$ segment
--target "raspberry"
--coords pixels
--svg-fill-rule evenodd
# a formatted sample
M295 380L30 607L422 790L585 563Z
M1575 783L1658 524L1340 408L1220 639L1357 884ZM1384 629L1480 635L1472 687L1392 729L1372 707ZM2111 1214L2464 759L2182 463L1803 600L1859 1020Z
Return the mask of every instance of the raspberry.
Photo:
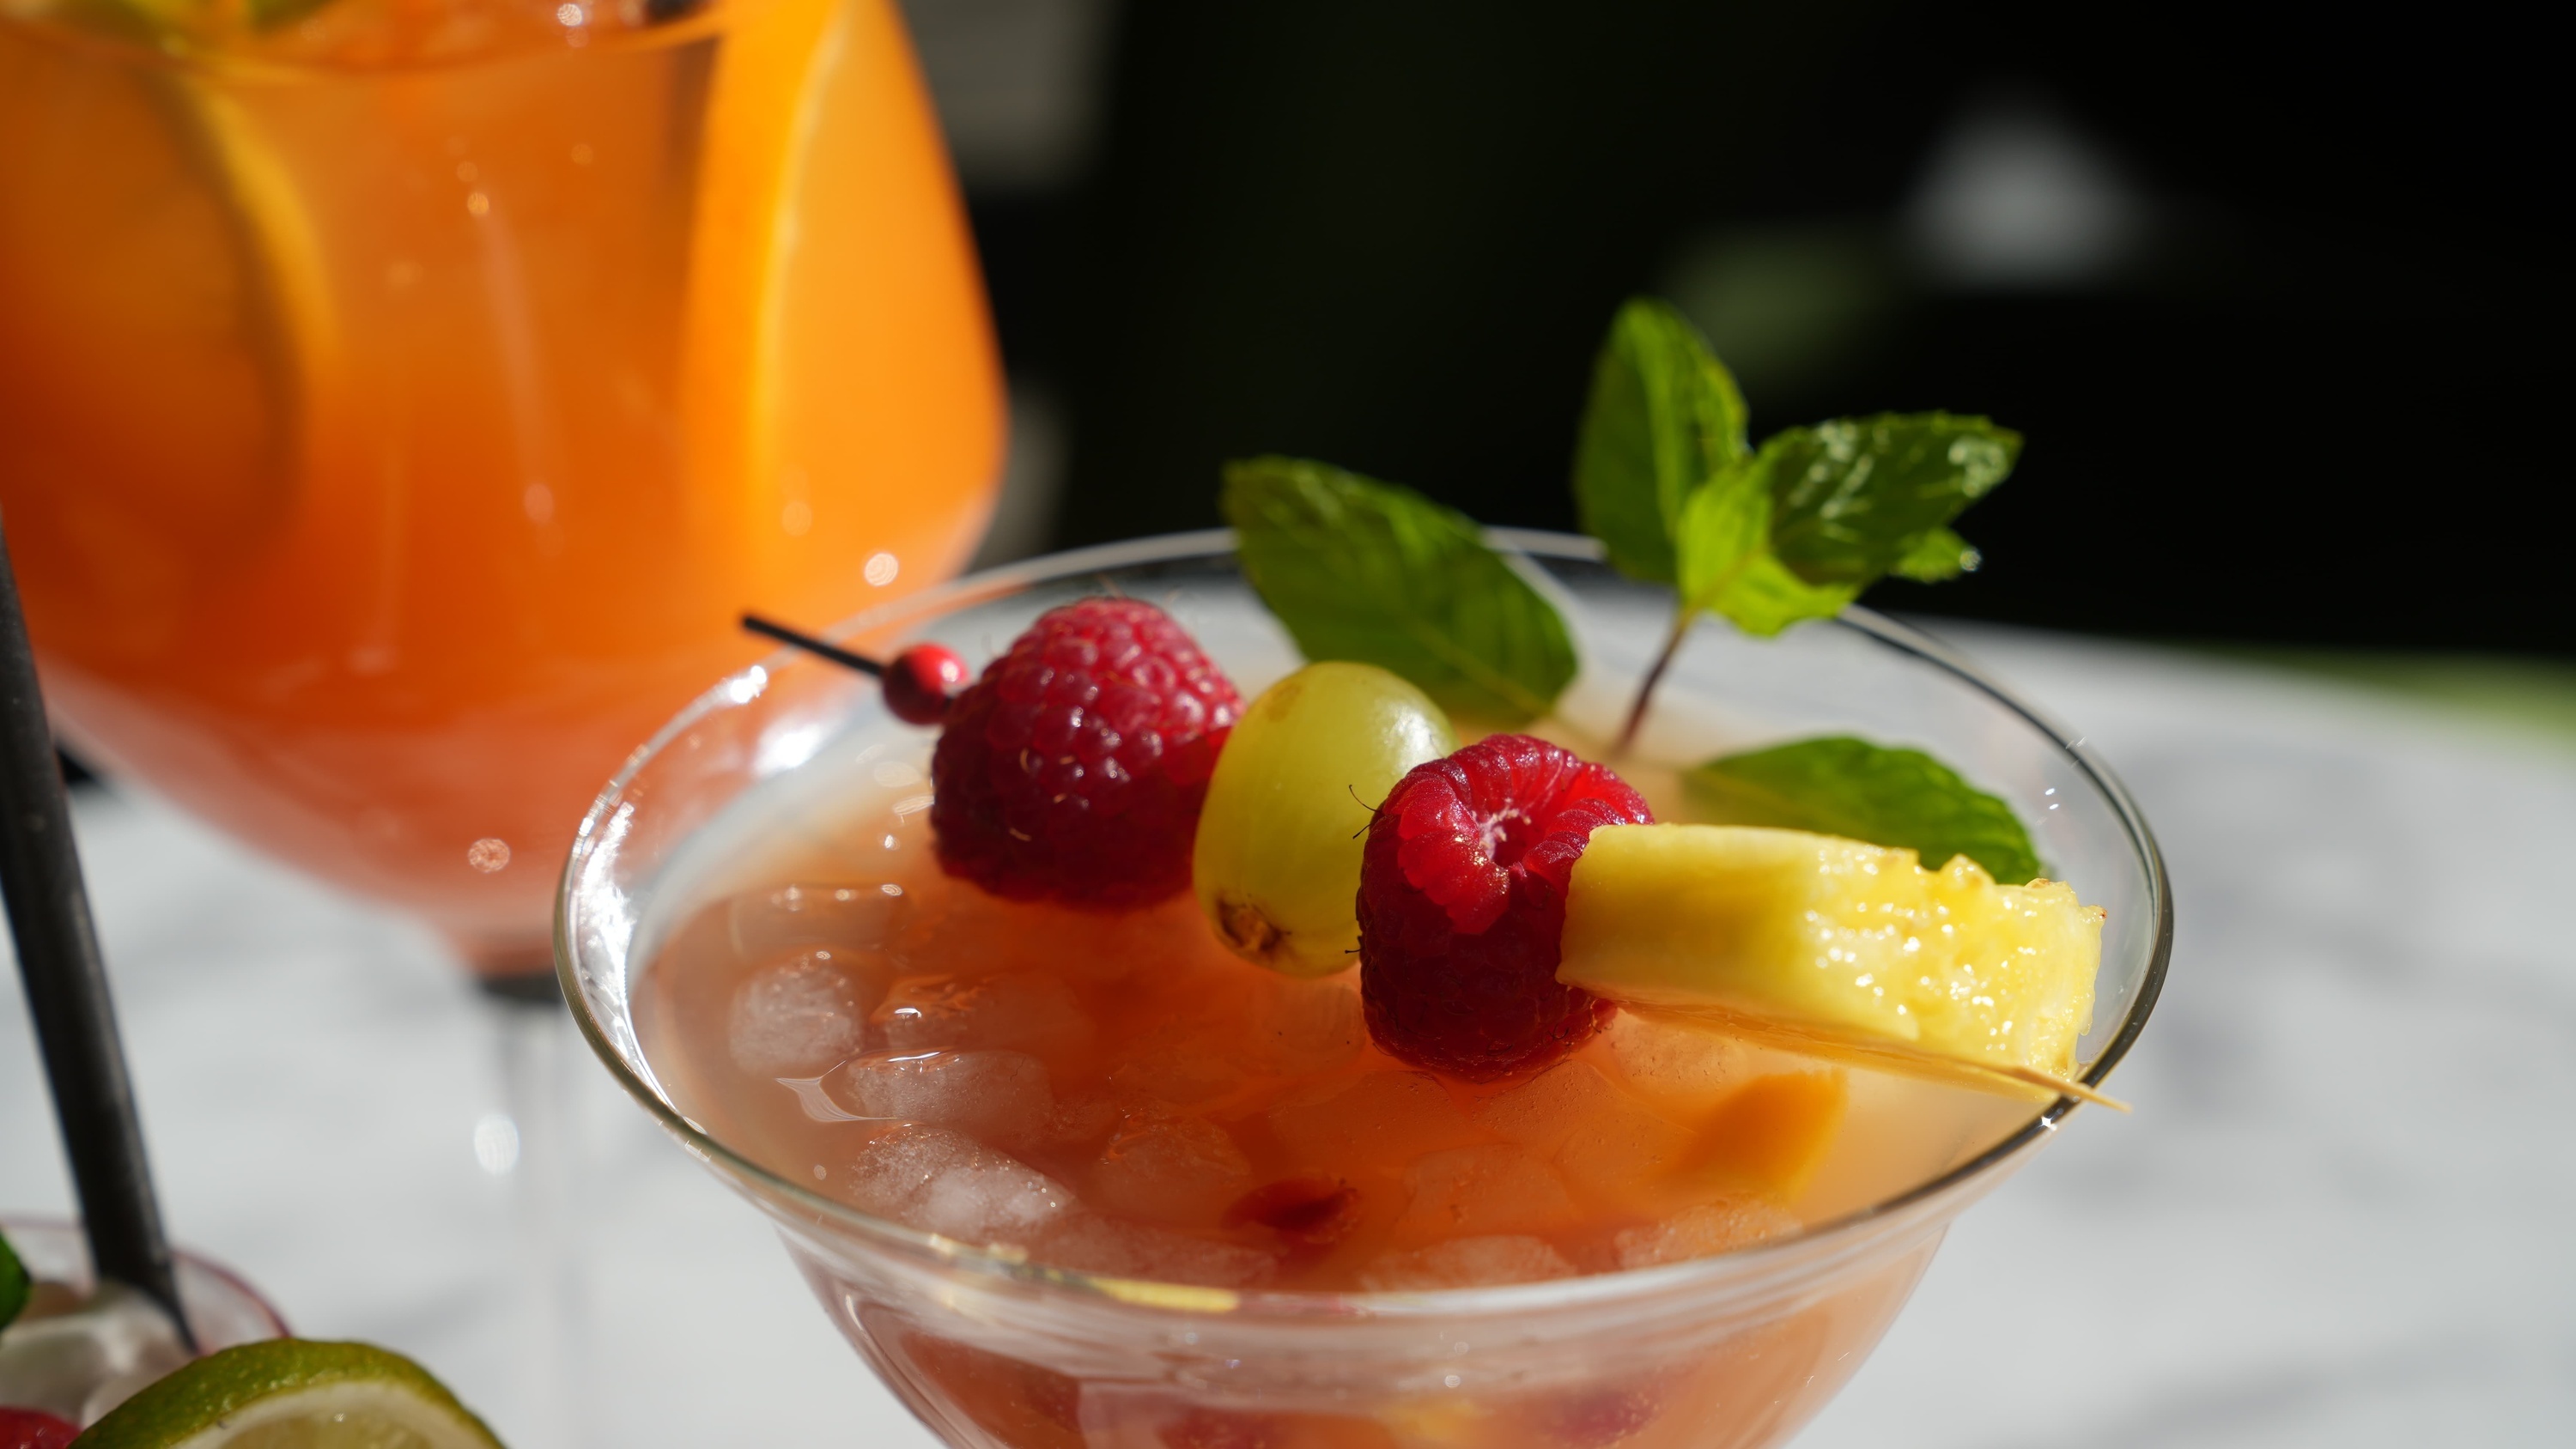
M1595 827L1652 820L1646 803L1612 772L1537 738L1499 734L1415 768L1398 783L1369 825L1358 900L1363 1001L1370 1034L1382 1050L1409 1063L1479 1082L1533 1070L1568 1054L1608 1023L1612 1004L1555 980L1569 873Z
M1051 899L1098 909L1123 909L1158 901L1189 886L1194 832L1215 760L1241 709L1236 689L1168 614L1140 600L1093 597L1045 613L951 705L933 760L933 823L941 867L1007 899Z

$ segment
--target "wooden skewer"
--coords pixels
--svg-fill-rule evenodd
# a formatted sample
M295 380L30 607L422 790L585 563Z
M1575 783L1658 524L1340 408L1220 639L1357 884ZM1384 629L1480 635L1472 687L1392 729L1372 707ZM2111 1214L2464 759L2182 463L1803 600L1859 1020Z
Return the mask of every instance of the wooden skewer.
M2129 1105L2082 1083L2034 1067L1950 1056L1908 1043L1835 1026L1760 1016L1717 1004L1664 1004L1621 1002L1622 1008L1645 1017L1722 1033L1787 1051L1845 1061L1956 1085L2019 1096L2068 1097L2129 1114Z

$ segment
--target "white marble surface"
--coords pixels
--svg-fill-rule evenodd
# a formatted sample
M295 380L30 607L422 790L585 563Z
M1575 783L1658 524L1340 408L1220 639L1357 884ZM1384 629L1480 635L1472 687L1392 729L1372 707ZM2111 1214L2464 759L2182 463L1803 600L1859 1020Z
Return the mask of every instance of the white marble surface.
M1966 1217L1886 1343L1801 1446L2199 1446L2554 1445L2576 1442L2576 968L2565 918L2576 893L2576 747L2321 684L2181 655L2031 635L1958 631L1960 640L2096 741L2138 795L2172 863L2181 922L2171 985L2142 1045L2115 1081L2138 1115L2085 1112L2033 1166ZM499 1091L477 1004L422 934L251 859L147 802L93 795L79 821L172 1219L184 1239L246 1271L306 1333L367 1337L421 1356L530 1449L545 1449L517 1392L505 1185L477 1167L471 1132ZM592 1444L918 1447L930 1443L835 1338L757 1219L653 1132L595 1068L576 1062L594 1224L584 1240L595 1340ZM17 996L0 992L0 1212L61 1211L69 1200Z

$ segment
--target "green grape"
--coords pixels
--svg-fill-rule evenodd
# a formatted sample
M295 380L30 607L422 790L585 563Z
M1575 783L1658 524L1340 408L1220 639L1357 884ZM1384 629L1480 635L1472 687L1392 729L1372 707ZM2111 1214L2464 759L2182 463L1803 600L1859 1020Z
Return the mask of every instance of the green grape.
M1195 842L1194 883L1203 910L1219 938L1241 957L1290 976L1323 976L1356 963L1358 935L1355 908L1366 828L1376 807L1410 768L1453 752L1458 743L1447 717L1421 690L1381 667L1351 662L1314 663L1273 685L1248 707L1221 753L1203 806Z

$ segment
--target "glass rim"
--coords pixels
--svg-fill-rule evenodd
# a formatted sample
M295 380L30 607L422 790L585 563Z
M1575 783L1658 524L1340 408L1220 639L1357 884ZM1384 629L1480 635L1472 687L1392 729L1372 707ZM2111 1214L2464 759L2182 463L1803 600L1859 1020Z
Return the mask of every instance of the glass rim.
M182 1266L217 1283L255 1311L274 1339L293 1336L281 1312L239 1272L194 1250L174 1245L170 1251L174 1266ZM26 1234L62 1235L77 1241L95 1292L98 1279L95 1261L84 1223L76 1218L44 1214L0 1214L0 1235L24 1242ZM182 1284L183 1301L188 1296Z
M774 1172L701 1129L633 1070L592 1014L573 946L572 920L581 870L600 846L627 787L667 746L708 715L758 698L775 669L812 659L784 646L705 690L632 753L585 813L558 884L553 932L558 984L584 1038L624 1089L693 1154L764 1193L795 1205L820 1225L991 1278L1080 1291L1136 1307L1243 1318L1412 1317L1519 1312L1641 1297L1729 1279L1752 1279L1810 1253L1856 1252L1867 1246L1870 1229L1977 1185L2051 1134L2081 1103L2064 1095L1975 1157L1890 1197L1753 1246L1676 1263L1522 1284L1394 1292L1191 1288L1043 1265L1014 1250L998 1252L875 1216ZM2144 872L2155 918L2145 971L2120 1026L2078 1081L2096 1089L2125 1057L2154 1009L2166 976L2174 930L2169 878L2153 833L2124 786L2083 736L2001 684L1958 651L1917 630L1856 604L1822 622L1931 664L2018 717L2059 748L2116 813ZM858 613L818 633L842 640L1044 582L1115 569L1235 554L1234 530L1219 528L1153 536L1053 553L971 574ZM1606 556L1597 539L1548 531L1488 528L1484 536L1498 548L1538 557L1598 563Z

